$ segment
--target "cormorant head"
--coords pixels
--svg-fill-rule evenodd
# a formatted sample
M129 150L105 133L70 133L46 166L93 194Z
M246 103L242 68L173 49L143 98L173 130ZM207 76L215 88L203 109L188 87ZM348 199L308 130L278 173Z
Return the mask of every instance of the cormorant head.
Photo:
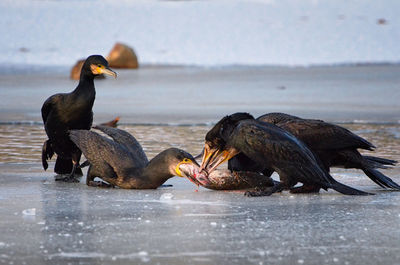
M255 118L251 114L242 112L238 112L224 117L206 134L205 139L205 144L203 156L202 161L201 170L206 169L208 165L218 154L224 150L225 146L229 139L231 134L238 124L240 122L244 120L253 119Z
M196 161L192 155L185 151L177 148L170 148L164 151L167 162L169 166L169 170L171 174L181 177L185 177L196 184L209 185L209 180L203 175L199 176L199 171L200 165Z
M110 75L116 78L117 76L116 72L110 69L107 61L103 56L99 55L90 55L85 61L82 67L81 76L84 75L99 76L97 75L105 74Z

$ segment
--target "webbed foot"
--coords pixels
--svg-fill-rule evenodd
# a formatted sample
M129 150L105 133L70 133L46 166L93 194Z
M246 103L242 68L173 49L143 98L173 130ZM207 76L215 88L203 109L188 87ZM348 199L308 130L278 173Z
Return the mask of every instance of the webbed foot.
M54 177L55 179L55 181L61 181L71 183L76 183L80 182L81 175L76 174L70 175L72 174L58 174Z

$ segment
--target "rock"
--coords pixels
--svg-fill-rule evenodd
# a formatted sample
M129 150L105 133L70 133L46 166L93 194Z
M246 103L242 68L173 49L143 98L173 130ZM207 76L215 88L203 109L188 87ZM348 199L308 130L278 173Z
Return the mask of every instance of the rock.
M120 43L116 43L106 59L107 59L111 68L124 68L135 69L139 67L137 56L132 48L124 44Z
M381 18L377 20L377 24L380 25L384 25L388 24L388 22L385 18Z
M78 60L76 64L72 67L70 74L70 79L77 80L81 79L80 78L80 75L83 64L85 60L83 59L79 60Z

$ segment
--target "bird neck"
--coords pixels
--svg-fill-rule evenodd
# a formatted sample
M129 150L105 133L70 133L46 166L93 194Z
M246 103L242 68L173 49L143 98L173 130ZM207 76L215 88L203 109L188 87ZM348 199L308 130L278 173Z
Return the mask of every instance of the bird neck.
M81 77L78 85L74 91L72 92L75 94L83 94L87 95L91 97L95 97L95 91L94 80L94 76L92 75L87 75L81 74Z
M171 171L171 167L168 162L167 158L162 154L159 154L151 160L148 164L144 169L142 174L143 178L145 178L149 180L149 182L157 186L157 187L161 185L174 175Z

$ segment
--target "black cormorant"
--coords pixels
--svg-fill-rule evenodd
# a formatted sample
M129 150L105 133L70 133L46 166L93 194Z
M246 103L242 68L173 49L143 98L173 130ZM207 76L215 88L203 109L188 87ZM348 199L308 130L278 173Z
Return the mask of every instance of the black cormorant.
M95 128L100 130L112 138L110 139L105 137L95 132L86 130L70 130L70 139L78 146L88 160L90 165L87 175L87 185L92 186L116 186L127 189L155 189L161 185L170 178L174 176L186 177L197 184L200 182L205 185L208 185L207 179L197 175L199 166L193 157L188 153L180 149L174 148L170 148L161 152L149 161L138 141L129 133L120 129L103 126L96 126ZM96 176L97 177L107 182L95 181Z
M116 77L116 73L109 68L106 59L99 55L92 55L87 58L83 65L78 86L70 93L61 93L53 95L46 100L43 105L41 111L45 129L49 139L44 142L42 153L42 163L45 171L48 167L47 159L51 159L55 152L57 155L54 171L57 173L56 180L61 180L69 182L73 182L80 181L75 178L82 175L81 169L77 168L81 156L81 152L69 138L68 131L74 129L82 129L89 130L92 124L93 118L92 108L95 100L95 95L94 78L99 75L106 74Z
M319 162L312 152L299 140L291 134L275 125L254 120L251 115L244 113L235 113L237 114L225 117L212 128L206 135L203 159L201 168L210 173L220 164L240 153L242 153L259 165L270 171L275 171L279 174L281 182L268 190L257 192L250 192L246 195L254 196L271 195L272 193L291 188L299 182L308 185L317 185L325 189L331 188L341 193L349 195L367 195L370 194L347 186L338 182L324 169L319 164Z
M371 156L361 155L357 149L372 150L376 147L366 140L343 127L320 120L310 119L304 119L284 113L271 113L260 116L257 120L274 124L287 131L306 144L308 148L315 153L321 161L328 173L331 167L337 167L361 169L368 177L380 186L386 188L391 188L396 190L400 190L400 186L391 179L380 172L375 168L387 168L387 165L395 165L397 161ZM319 190L318 185L315 190Z

